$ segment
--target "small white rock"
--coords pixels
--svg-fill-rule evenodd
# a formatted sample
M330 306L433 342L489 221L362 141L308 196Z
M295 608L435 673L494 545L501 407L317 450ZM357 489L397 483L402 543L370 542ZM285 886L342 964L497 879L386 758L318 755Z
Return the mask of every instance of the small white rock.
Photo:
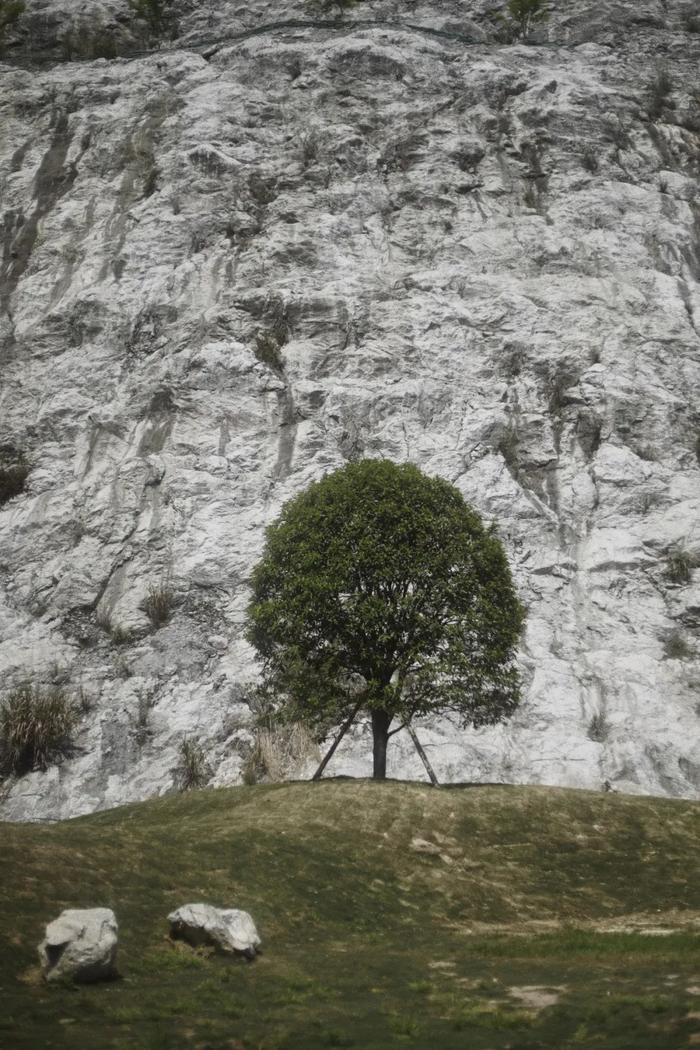
M47 925L44 939L38 949L44 977L49 981L67 977L85 983L108 979L116 976L116 957L118 941L118 925L113 911L106 908L64 910L58 918Z
M254 958L261 941L252 918L247 912L236 909L221 909L201 903L183 905L168 916L172 937L183 940L194 946L205 944L212 945L222 952L242 954L250 959Z

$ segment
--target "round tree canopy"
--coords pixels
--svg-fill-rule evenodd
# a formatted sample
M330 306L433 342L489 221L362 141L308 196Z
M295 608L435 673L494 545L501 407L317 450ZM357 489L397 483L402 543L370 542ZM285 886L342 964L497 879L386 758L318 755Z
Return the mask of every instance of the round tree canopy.
M247 636L262 658L264 683L307 722L325 725L358 707L373 714L373 725L398 719L402 725L427 712L456 712L465 724L482 725L496 722L510 715L519 701L519 679L513 656L524 618L502 546L493 528L487 529L456 488L440 478L429 478L412 465L369 459L344 466L315 483L285 505L277 521L268 528L263 556L253 572Z

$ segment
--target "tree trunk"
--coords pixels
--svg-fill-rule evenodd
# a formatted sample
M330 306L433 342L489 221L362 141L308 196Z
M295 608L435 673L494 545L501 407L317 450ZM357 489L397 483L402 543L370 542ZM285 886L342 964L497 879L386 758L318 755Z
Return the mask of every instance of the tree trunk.
M372 710L373 750L373 779L386 779L386 757L389 729L391 717L385 709Z

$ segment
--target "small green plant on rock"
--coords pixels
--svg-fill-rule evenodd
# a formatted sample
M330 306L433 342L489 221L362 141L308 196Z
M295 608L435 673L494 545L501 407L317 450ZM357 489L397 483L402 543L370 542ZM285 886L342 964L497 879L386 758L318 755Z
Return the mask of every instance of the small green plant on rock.
M539 199L537 188L532 185L528 185L525 190L523 196L523 203L530 209L535 211L538 209Z
M133 725L134 736L139 747L143 747L153 735L151 712L156 702L156 691L154 687L147 688L141 687L136 689L137 705Z
M694 560L690 554L681 547L675 547L669 551L665 574L668 580L676 584L686 584L691 582L694 565Z
M65 33L61 39L61 48L63 56L66 61L81 60L91 60L102 58L109 60L116 58L118 54L117 40L114 34L104 27L91 28L87 22L80 22Z
M516 343L504 344L503 354L499 361L503 375L508 379L514 379L520 376L527 359L527 349L524 344Z
M664 656L669 659L686 659L692 655L692 650L680 629L674 628L663 638L663 644Z
M649 99L647 107L647 111L650 119L655 120L660 118L664 109L669 103L669 98L674 87L672 78L665 68L660 68L653 79L649 82L647 90Z
M609 733L609 726L606 718L603 713L595 713L592 717L589 724L587 734L590 739L595 742L600 743L604 742L607 738Z
M591 173L596 173L599 169L599 162L597 154L591 149L586 149L582 155L581 160L582 166Z
M520 440L516 429L510 424L502 433L496 446L496 450L502 457L509 471L514 478L518 477L520 466L520 459L519 450Z
M177 29L172 9L172 0L128 0L128 6L135 16L146 24L149 32L153 37L160 37L168 33L174 38Z
M346 11L355 7L360 0L306 0L306 7L310 14L327 14L331 12L335 9L338 15L342 15Z
M203 747L199 741L186 737L181 741L179 749L180 761L178 772L179 787L182 792L198 789L205 786L211 775L211 771Z
M301 167L305 170L311 166L318 160L320 149L319 139L317 133L312 129L308 134L304 135L301 141L301 146L300 150L301 158Z
M257 333L255 337L255 346L254 353L256 358L262 363L266 365L274 371L281 372L284 370L284 361L281 353L281 349L284 344L280 339L278 334L271 330L262 330Z
M116 625L112 627L111 634L111 641L117 646L127 645L131 643L132 639L132 634L129 629L120 625Z
M73 699L59 686L43 687L26 681L11 691L0 706L0 770L3 775L13 774L21 775L35 769L45 770L51 762L68 753L71 746L71 735L79 717L79 709Z
M100 628L108 634L113 644L117 646L128 645L132 640L132 633L130 629L121 625L114 623L108 613L102 612L97 615L97 623Z
M0 54L4 47L6 33L8 28L16 22L24 12L26 8L24 0L0 0Z
M514 37L526 41L535 25L546 20L549 16L545 0L509 0L503 12L503 18L507 26L512 29Z
M143 608L154 627L159 628L169 621L173 609L175 596L173 589L165 582L158 585L151 585L143 602Z
M30 467L22 454L8 450L0 455L0 506L24 491L26 481L30 471Z

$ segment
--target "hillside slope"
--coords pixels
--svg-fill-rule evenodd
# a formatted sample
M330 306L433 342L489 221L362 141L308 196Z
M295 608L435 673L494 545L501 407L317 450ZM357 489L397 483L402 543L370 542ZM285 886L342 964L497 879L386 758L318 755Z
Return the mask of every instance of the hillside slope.
M700 812L698 803L630 798L545 788L430 788L406 783L337 781L222 790L145 803L49 827L4 824L0 910L4 928L0 953L0 1045L16 1048L89 1047L313 1048L326 1046L479 1048L592 1047L665 1050L688 1046L700 1015L700 876L697 848ZM80 990L43 986L37 977L35 948L45 923L66 906L112 906L121 926L120 969L124 980ZM194 900L249 909L261 930L265 953L253 964L240 966L169 944L165 916L176 906Z
M421 733L440 779L555 783L694 797L700 793L698 702L700 416L699 36L681 0L557 3L528 46L498 44L491 19L502 4L478 0L415 3L370 0L337 21L312 18L302 2L179 4L181 35L177 44L141 57L0 68L0 174L3 252L0 333L0 446L31 463L26 492L0 507L0 673L3 691L28 676L82 693L86 707L72 760L13 784L1 810L9 820L67 816L161 793L172 787L183 735L200 738L214 765L213 784L236 783L250 740L247 689L257 670L241 634L248 580L267 525L285 500L328 470L362 454L410 461L455 483L485 517L498 521L529 616L521 653L527 699L510 726L472 733L435 721ZM89 6L28 0L29 37L43 58ZM172 595L171 620L155 631L144 604L152 587ZM336 771L366 773L368 749L362 737L338 755ZM410 742L396 739L392 775L423 776ZM130 18L127 0L90 6L109 25Z

